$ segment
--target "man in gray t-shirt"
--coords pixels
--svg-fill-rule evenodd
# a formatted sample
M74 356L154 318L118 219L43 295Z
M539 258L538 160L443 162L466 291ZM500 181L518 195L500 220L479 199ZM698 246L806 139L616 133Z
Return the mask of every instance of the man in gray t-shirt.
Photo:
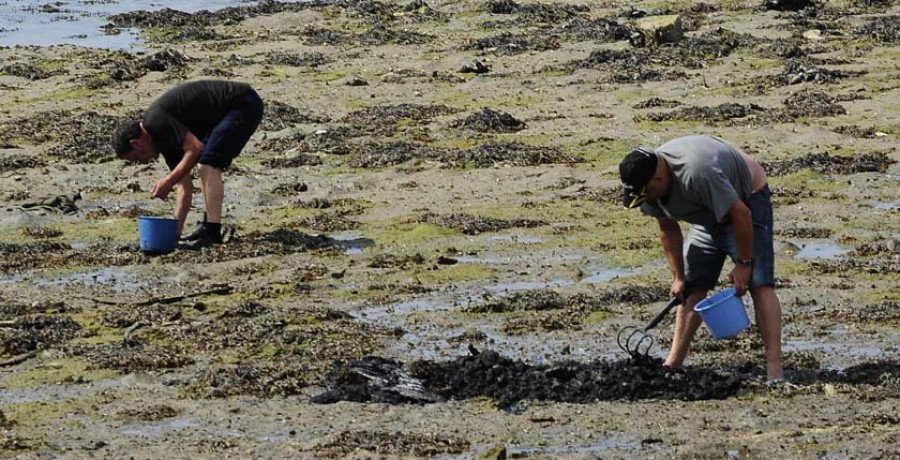
M751 293L767 355L767 375L770 380L782 379L781 350L781 307L775 291L772 205L764 171L757 162L722 139L706 135L691 135L672 140L655 149L639 148L627 154L619 166L624 189L623 204L629 208L639 207L644 214L657 218L661 240L673 277L671 293L684 299L684 304L679 307L672 346L665 366L680 367L688 353L690 341L702 321L693 309L717 283L726 257L730 256L735 265L729 276L737 294ZM679 220L691 224L687 240L683 236Z

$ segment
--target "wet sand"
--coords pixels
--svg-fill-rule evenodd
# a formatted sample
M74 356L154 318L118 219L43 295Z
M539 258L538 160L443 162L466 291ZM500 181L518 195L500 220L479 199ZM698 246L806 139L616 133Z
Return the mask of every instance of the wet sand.
M671 3L483 2L463 0L406 3L264 4L195 15L131 14L113 18L118 27L140 27L151 49L135 54L65 46L0 49L0 228L0 362L20 361L0 367L0 456L14 458L411 458L894 458L899 456L900 340L900 168L897 164L900 8L892 2L827 3L802 12L768 10L761 2ZM778 290L784 312L785 361L790 384L766 387L761 340L754 329L719 342L701 328L684 372L659 368L672 330L671 318L653 332L658 342L647 362L629 362L615 343L619 328L644 324L668 301L669 276L652 220L619 207L616 164L628 148L702 131L728 139L763 163L774 191ZM232 241L214 249L150 256L138 250L136 216L171 213L171 205L149 199L149 188L165 169L112 162L108 139L115 124L140 112L162 91L182 81L222 77L253 83L268 105L263 126L226 176L226 223L236 229ZM633 36L636 17L679 14L686 35L677 43L643 47ZM414 392L398 392L400 377L415 379ZM198 196L189 222L199 219L203 197Z

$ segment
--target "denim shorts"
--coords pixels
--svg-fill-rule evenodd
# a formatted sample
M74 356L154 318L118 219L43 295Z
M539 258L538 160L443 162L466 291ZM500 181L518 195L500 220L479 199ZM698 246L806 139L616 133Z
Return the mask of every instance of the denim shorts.
M684 248L685 275L687 284L686 293L711 290L717 285L726 256L736 257L736 243L733 228L729 222L721 225L713 226L691 225ZM750 289L762 286L775 286L773 232L773 212L770 189L767 184L763 188L752 194L746 204L751 211L753 226L753 262Z
M201 164L212 166L222 170L230 166L233 160L242 150L262 120L263 110L263 103L260 97L253 89L249 89L236 106L228 112L224 118L215 126L210 134L204 141L205 147L198 161Z

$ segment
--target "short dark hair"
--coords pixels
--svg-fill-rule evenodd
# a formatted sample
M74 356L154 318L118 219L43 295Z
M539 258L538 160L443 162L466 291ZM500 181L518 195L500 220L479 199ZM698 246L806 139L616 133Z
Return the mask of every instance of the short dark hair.
M122 158L126 154L132 151L133 147L130 142L131 140L139 138L142 132L139 120L130 120L120 124L113 135L112 142L112 146L118 158Z

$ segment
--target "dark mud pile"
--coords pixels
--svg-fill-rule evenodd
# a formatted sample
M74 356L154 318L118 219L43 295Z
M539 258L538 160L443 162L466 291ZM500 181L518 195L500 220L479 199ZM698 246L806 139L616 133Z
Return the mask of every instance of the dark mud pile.
M348 123L363 132L382 133L388 133L393 132L396 124L403 120L422 121L427 121L439 116L457 113L460 110L444 105L425 105L404 103L395 105L377 105L352 112L343 118L343 122Z
M394 30L382 23L378 23L369 29L360 33L354 34L342 31L315 27L308 27L299 32L305 44L313 46L338 46L342 45L357 46L410 45L418 45L430 43L434 38L433 36L408 30Z
M16 120L0 125L0 138L9 139L21 139L34 144L56 143L47 149L49 154L66 162L75 163L100 163L114 160L115 156L110 145L110 130L132 117L119 117L99 114L95 112L74 113L66 111L44 113L25 119Z
M489 218L464 214L439 215L430 213L422 216L419 220L426 222L460 231L464 234L469 235L475 235L487 232L494 232L511 228L530 228L547 225L545 221L525 219L505 219Z
M470 451L470 443L464 439L458 437L441 435L436 433L415 433L379 431L343 431L314 446L317 454L329 457L339 457L356 456L361 451L383 456L414 457L418 458L457 455Z
M194 358L181 346L153 344L140 337L132 337L126 340L111 342L96 346L81 345L70 347L67 352L73 355L86 357L93 368L115 369L126 373L140 371L148 371L178 368L193 364Z
M784 107L781 114L775 113L775 121L789 122L804 117L825 117L842 115L847 113L845 108L838 103L838 99L818 90L810 89L806 89L793 94L783 101Z
M111 27L129 28L182 27L186 26L201 27L235 24L246 18L285 12L298 12L310 8L320 7L328 2L315 1L303 2L290 2L265 1L253 6L230 7L210 12L206 10L191 14L167 8L155 11L135 11L114 15L108 18Z
M315 156L300 153L288 158L269 158L262 161L262 165L271 168L279 169L284 168L294 168L304 166L313 166L322 164L321 159Z
M344 212L329 212L306 218L295 224L299 227L306 228L321 232L330 232L352 230L359 228L359 222L351 220L344 216Z
M272 65L277 65L295 67L310 67L314 68L326 64L331 61L322 54L318 52L304 53L274 52L268 52L265 57L265 63Z
M791 122L799 118L829 117L846 114L846 109L838 103L838 99L818 90L806 89L793 94L783 101L785 107L778 109L764 107L754 104L724 103L717 106L699 106L682 107L672 111L638 115L634 117L635 121L651 121L655 122L674 121L700 121L714 124L719 123L736 126L765 124L775 122Z
M575 42L584 41L591 41L597 43L612 42L629 39L631 33L631 29L618 23L614 18L604 18L594 19L576 16L553 28L548 34L561 37L562 40Z
M22 169L34 168L46 166L46 164L43 160L25 155L6 155L0 158L0 173Z
M568 5L538 2L532 3L520 3L513 0L491 0L486 3L484 8L487 13L498 15L516 15L518 20L513 23L524 26L554 23L582 16L590 11L590 7L583 5Z
M122 417L144 421L157 421L178 416L182 413L180 410L164 404L158 404L145 408L131 408L118 412L117 415Z
M29 63L14 63L0 66L0 75L4 75L18 77L34 81L49 78L56 75L64 74L65 70L51 70L41 68Z
M865 172L885 172L889 165L897 162L882 151L854 156L840 156L827 153L816 153L797 158L771 162L763 162L762 165L769 175L780 176L794 173L803 170L811 170L819 173L844 175Z
M863 306L858 306L847 308L828 308L823 314L836 323L845 324L849 323L854 324L864 324L900 327L900 302L887 300L882 302Z
M476 50L485 53L491 53L500 56L512 56L531 51L539 51L554 50L560 48L559 40L555 37L551 36L541 36L529 33L514 34L510 32L504 32L499 35L473 40L463 46L463 50Z
M452 126L487 133L507 133L516 132L526 128L526 124L507 113L493 110L485 107L482 110L452 124Z
M775 234L783 237L792 238L815 239L830 238L833 233L832 229L826 228L802 227L780 227L775 229Z
M489 301L466 308L465 311L473 313L495 313L515 311L538 311L558 309L564 309L568 304L566 298L557 292L550 290L527 290L529 291L516 292L508 296L496 301Z
M295 196L308 191L308 184L301 182L289 182L279 184L271 190L271 193L278 195L285 196Z
M722 122L737 119L742 119L752 115L760 116L770 112L766 108L758 106L754 104L748 105L744 105L736 103L725 103L715 106L695 107L697 106L679 108L673 111L661 113L653 113L645 115L639 115L634 117L635 121L651 121L655 122L679 120L686 121L691 121Z
M650 99L646 100L634 105L633 108L638 109L654 108L657 107L673 108L681 105L681 102L673 100L662 99L655 97Z
M873 20L861 27L856 31L857 35L867 39L874 39L883 43L892 44L896 44L900 43L900 16L894 15L874 18Z
M166 323L180 320L183 315L183 308L178 305L150 304L152 305L131 305L112 308L102 313L100 321L104 326L115 328L126 328L140 322L144 324L155 324Z
M292 127L298 124L321 123L326 123L330 121L327 117L309 114L296 107L277 101L266 101L265 113L259 129L266 131L277 131Z
M278 152L286 152L290 151L323 153L337 155L345 155L356 149L356 145L348 143L348 139L364 136L364 132L356 128L345 126L338 126L316 131L312 133L295 133L289 136L264 140L259 144L262 150ZM308 122L317 122L310 118Z
M34 315L27 315L0 322L0 356L11 355L17 355L36 350L44 350L64 343L83 334L81 326L70 318L66 316Z
M531 146L515 142L500 142L492 141L470 149L459 150L455 149L436 149L423 144L401 141L384 144L376 143L368 143L358 147L356 152L352 154L349 162L350 166L364 168L386 167L403 163L415 159L420 159L440 162L450 167L488 167L505 164L517 166L532 166L544 164L575 163L576 159L565 154L555 147Z
M570 72L584 68L597 70L601 72L600 81L606 83L633 83L655 81L664 81L686 79L687 73L668 66L660 66L653 61L645 50L614 50L604 49L591 52L588 58L583 60L577 60L562 65L561 69ZM547 70L557 70L551 67Z
M442 362L417 361L409 365L408 375L412 380L402 378L386 379L383 375L406 375L395 361L370 357L363 363L356 362L337 366L331 375L328 391L312 402L328 403L340 400L385 402L394 404L402 402L428 402L427 398L420 398L419 388L445 399L493 398L504 410L516 410L516 404L524 400L544 400L577 403L589 403L601 400L675 399L684 400L724 399L736 395L743 385L739 378L712 370L689 368L677 371L663 368L660 360L653 360L580 363L572 361L565 361L547 365L533 366L506 358L493 351L484 351L475 355ZM405 388L412 388L415 398L405 397ZM361 366L366 369L376 366L376 370L355 371Z
M785 64L783 72L774 78L775 83L779 85L792 85L806 82L819 83L831 83L842 79L864 75L864 72L838 70L834 70L816 66L809 62L801 60L791 60Z
M160 331L165 339L184 344L183 348L209 353L235 350L249 363L205 369L196 374L186 383L188 392L207 397L221 397L237 394L250 394L265 396L297 394L306 386L320 381L328 370L329 364L334 359L353 360L372 352L377 346L378 337L386 332L370 325L357 322L345 313L325 308L299 308L275 309L259 303L246 301L215 316L208 316L203 320L164 329Z
M832 130L837 133L847 135L856 138L873 139L879 136L878 131L873 127L864 128L854 125L840 125Z

